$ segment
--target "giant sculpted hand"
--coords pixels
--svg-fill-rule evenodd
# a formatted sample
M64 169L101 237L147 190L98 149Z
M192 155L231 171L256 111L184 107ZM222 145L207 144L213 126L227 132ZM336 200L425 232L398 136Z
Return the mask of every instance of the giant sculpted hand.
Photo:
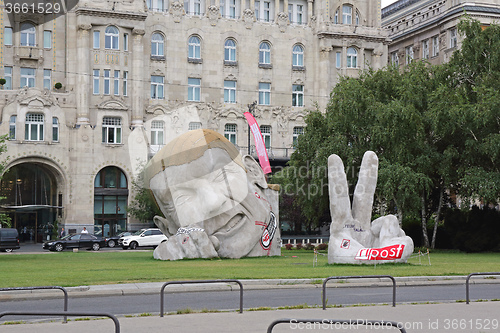
M378 171L378 158L374 152L367 151L363 157L358 179L353 198L352 209L349 194L349 190L343 162L338 155L331 155L328 160L328 171L330 206L332 220L330 228L330 235L328 257L328 263L362 263L405 262L413 252L414 247L412 239L406 235L399 225L397 218L393 215L382 216L371 222L371 216Z

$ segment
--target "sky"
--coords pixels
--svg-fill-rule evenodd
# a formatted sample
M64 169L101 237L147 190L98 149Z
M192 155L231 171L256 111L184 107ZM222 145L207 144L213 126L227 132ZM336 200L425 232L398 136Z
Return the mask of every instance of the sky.
M381 3L381 8L383 8L397 1L398 0L382 0Z

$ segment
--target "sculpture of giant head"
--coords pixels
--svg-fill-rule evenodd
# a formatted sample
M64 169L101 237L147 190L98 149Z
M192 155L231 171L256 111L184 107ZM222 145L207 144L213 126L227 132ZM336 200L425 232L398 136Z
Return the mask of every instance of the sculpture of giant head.
M171 260L186 258L201 258L220 257L237 258L249 256L275 255L279 248L276 241L279 236L275 191L269 189L262 170L258 163L250 156L242 157L234 145L216 131L201 129L187 132L173 140L160 150L145 167L144 179L164 217L155 216L155 223L170 240L155 248L154 257L158 259Z

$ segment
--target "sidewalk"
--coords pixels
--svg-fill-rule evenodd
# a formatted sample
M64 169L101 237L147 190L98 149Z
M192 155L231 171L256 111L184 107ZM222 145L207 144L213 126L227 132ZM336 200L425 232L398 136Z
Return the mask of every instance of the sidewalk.
M268 327L273 321L284 318L301 319L316 319L323 320L321 325L312 326L294 321L276 326L272 332L282 332L299 331L308 332L339 331L340 326L327 323L331 319L373 320L396 321L409 332L457 332L461 333L478 332L499 332L500 302L476 302L468 305L463 303L429 304L386 306L371 306L319 309L252 311L246 311L242 314L234 312L224 313L207 313L176 315L166 316L162 318L158 316L142 317L119 317L120 332L125 333L185 332L190 333L205 333L209 332L226 333L249 333L266 332ZM114 323L109 319L70 322L64 324L60 322L7 325L1 327L1 331L7 333L49 333L84 332L101 333L115 332ZM346 325L341 328L349 327L342 332L398 332L395 328L385 329L381 325L369 327L365 330L364 326Z

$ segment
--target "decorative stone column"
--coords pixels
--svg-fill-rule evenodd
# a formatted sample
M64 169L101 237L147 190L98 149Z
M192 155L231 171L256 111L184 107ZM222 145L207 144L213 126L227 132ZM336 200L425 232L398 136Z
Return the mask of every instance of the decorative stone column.
M77 37L77 64L76 93L77 115L77 125L88 124L90 120L89 109L89 92L91 88L90 81L91 74L90 71L90 52L91 48L90 43L90 31L92 27L90 24L81 24L78 26Z
M307 20L310 21L314 14L313 11L313 6L314 0L308 0L308 15Z
M131 123L132 127L143 127L143 112L144 108L143 93L143 82L144 78L143 56L144 52L143 37L146 32L142 29L133 29L132 33L133 35L132 69L131 77L132 81L131 88L132 86L132 104L131 102L132 110L132 114Z
M273 21L277 22L278 18L278 14L280 13L280 0L275 0L275 10L274 15L275 13L275 20Z

